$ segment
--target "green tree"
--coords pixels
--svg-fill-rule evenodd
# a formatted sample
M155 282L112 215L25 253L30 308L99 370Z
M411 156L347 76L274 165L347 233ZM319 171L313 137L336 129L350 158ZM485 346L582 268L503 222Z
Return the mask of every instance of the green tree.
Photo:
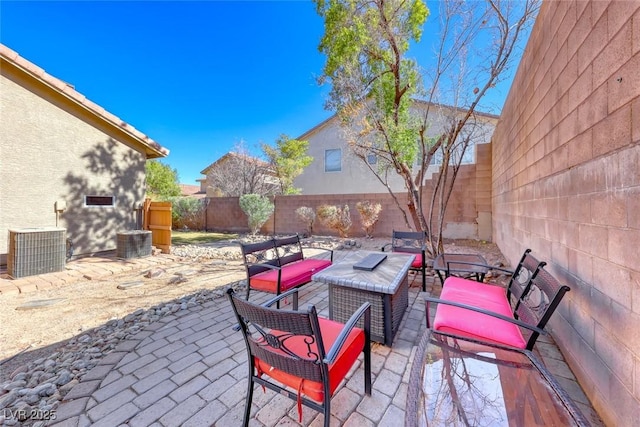
M318 49L326 55L326 63L320 81L332 84L328 108L334 109L341 119L344 134L352 150L388 190L408 227L428 232L431 256L443 251L442 232L445 212L464 153L482 127L475 123L476 111L486 93L500 81L512 62L514 49L534 20L540 0L526 0L519 2L496 0L465 2L454 0L439 1L439 20L435 23L434 56L427 67L419 67L417 61L406 57L411 42L419 43L429 11L423 0L314 0L319 14L324 18L325 32ZM435 179L435 189L431 192L426 215L423 209L424 187L429 165L436 154L442 157L442 165ZM442 104L448 105L448 118L439 136L427 136L428 124L443 112ZM400 176L406 189L406 201L391 189L389 178L396 174ZM366 161L371 154L378 159L375 166ZM420 99L427 108L412 108Z
M178 173L176 169L173 169L168 165L156 160L148 160L145 165L146 175L146 186L147 196L156 200L165 200L171 197L179 196L181 192L178 179Z
M262 149L268 160L279 181L282 194L300 194L300 189L293 186L294 179L302 173L306 167L312 163L313 157L307 155L309 142L290 138L283 134L276 141L275 147L265 144L262 145Z

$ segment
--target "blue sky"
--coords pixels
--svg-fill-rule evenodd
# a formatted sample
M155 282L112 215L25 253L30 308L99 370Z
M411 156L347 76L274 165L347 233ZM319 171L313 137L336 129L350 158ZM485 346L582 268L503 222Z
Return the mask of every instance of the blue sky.
M0 41L50 74L75 86L76 90L169 149L171 154L162 161L177 169L182 183L195 184L200 171L243 140L250 149L263 142L272 144L281 133L296 138L333 114L323 108L329 88L318 86L316 79L322 72L325 57L316 49L323 33L323 22L310 1L140 1L80 1L62 2L9 1L1 0L0 5ZM508 90L503 90L497 94L500 107Z

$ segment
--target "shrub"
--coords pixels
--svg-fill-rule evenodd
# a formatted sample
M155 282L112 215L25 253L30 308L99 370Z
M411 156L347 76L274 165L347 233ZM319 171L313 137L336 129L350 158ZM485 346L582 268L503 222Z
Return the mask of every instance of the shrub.
M356 208L360 214L362 225L367 237L371 237L376 223L377 223L382 207L380 203L372 203L368 201L364 201L356 203Z
M313 226L316 218L316 214L314 210L310 207L303 206L296 209L295 212L300 219L304 222L307 227L307 230L310 237L313 233Z
M175 229L187 228L193 230L202 230L204 227L204 211L205 209L204 200L191 197L173 197L168 200L172 202L172 227Z
M350 213L348 205L344 205L343 208L333 205L322 205L317 208L317 216L323 224L330 228L335 230L339 233L340 237L348 237L348 232L352 224Z
M241 208L248 218L248 225L253 235L257 234L261 226L267 221L274 211L274 204L265 196L257 194L245 194L240 197L239 202Z

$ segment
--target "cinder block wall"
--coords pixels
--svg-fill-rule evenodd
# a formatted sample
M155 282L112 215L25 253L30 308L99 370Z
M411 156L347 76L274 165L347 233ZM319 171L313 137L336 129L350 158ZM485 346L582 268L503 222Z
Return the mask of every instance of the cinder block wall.
M582 386L607 425L636 425L640 415L640 222L640 1L544 1L493 138L493 216L494 238L504 254L514 263L525 248L530 247L542 259L548 261L550 270L571 288L552 323L553 334Z
M491 214L490 210L491 190L491 144L478 144L476 155L476 165L464 165L460 169L446 214L444 236L451 238L465 238L491 240ZM294 213L299 206L307 206L314 209L323 204L349 206L353 225L350 230L349 236L365 236L356 203L364 200L383 205L379 220L375 227L374 236L387 237L391 235L392 230L407 230L406 225L390 194L384 193L361 194L311 195L279 196L275 197L275 213L260 230L265 234L278 234L301 233L306 231L306 224ZM206 229L213 231L248 232L247 218L240 208L237 197L208 198ZM314 227L314 235L336 235L335 231L328 228L317 221ZM430 195L432 191L432 184L431 180L426 187L425 195ZM397 196L401 203L406 203L406 193L402 193ZM423 204L426 212L429 202L428 198ZM481 221L486 223L479 227Z

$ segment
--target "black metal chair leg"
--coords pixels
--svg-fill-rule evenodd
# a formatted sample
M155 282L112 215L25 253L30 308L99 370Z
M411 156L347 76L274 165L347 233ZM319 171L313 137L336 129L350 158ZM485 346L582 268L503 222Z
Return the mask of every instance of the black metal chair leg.
M251 409L252 399L254 384L252 378L252 372L250 372L248 383L248 388L246 402L245 412L244 416L243 425L244 427L248 427L250 417Z

